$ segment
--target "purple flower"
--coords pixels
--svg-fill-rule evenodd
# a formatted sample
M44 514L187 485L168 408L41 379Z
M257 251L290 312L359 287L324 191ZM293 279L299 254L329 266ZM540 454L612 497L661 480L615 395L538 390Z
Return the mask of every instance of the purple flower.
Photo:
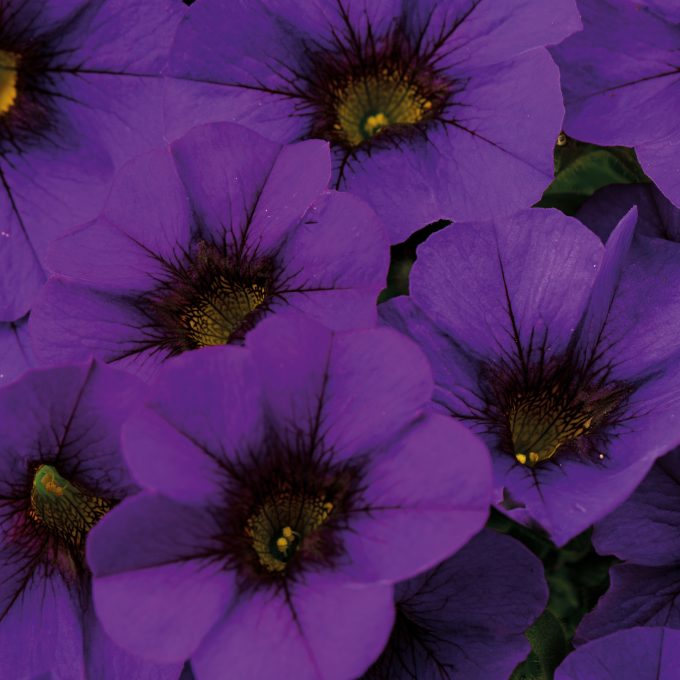
M34 366L35 362L29 341L27 325L27 318L10 323L0 323L0 385L8 384L17 378L29 368Z
M638 488L625 503L596 525L593 538L597 551L603 554L612 554L626 561L611 568L611 587L598 603L596 608L584 618L577 632L577 640L584 642L624 628L636 626L665 626L680 629L680 448L659 459Z
M579 139L603 145L623 145L635 147L641 166L658 186L676 205L680 205L680 176L678 111L680 107L680 34L677 27L680 22L680 9L674 0L653 0L648 8L637 0L577 0L584 24L584 30L574 35L552 50L561 72L566 109L564 132ZM674 18L654 9L675 5Z
M104 198L115 166L133 155L160 143L163 133L161 109L162 81L157 77L165 63L167 49L177 24L185 9L180 1L171 0L0 0L0 321L14 321L25 314L45 276L45 254L49 242L63 230L94 217Z
M490 471L486 448L469 430L451 419L424 413L433 385L426 359L409 340L388 329L334 333L307 319L271 317L249 333L245 346L208 348L173 359L159 372L145 407L127 422L123 435L124 454L135 477L147 490L116 507L92 532L88 557L94 573L95 608L113 639L131 651L162 662L190 658L196 676L202 680L224 678L225 668L233 678L268 677L332 680L359 676L381 652L393 625L392 584L433 566L465 543L485 522L489 500Z
M384 230L371 209L353 196L326 190L330 174L329 145L319 140L283 147L239 125L213 124L199 127L171 145L131 161L118 175L102 216L55 241L50 262L61 275L49 280L31 316L30 327L38 359L49 363L95 356L149 376L166 357L203 346L239 342L264 316L301 310L335 330L375 324L377 296L385 281L389 253Z
M421 0L417 3L394 0L259 0L245 4L218 0L203 0L191 7L175 38L168 73L166 115L170 135L177 136L199 122L226 120L238 121L282 143L320 137L332 143L334 155L334 182L368 201L388 225L392 242L400 242L421 226L439 219L479 219L503 215L536 202L553 177L553 148L562 124L563 110L556 67L545 49L581 27L574 0L513 0L501 3L484 0Z
M455 555L433 569L396 586L396 618L388 644L380 657L363 676L361 680L412 680L416 678L464 678L468 680L487 680L491 678L508 678L517 664L527 657L530 645L524 634L545 607L548 595L541 562L517 541L485 529Z
M675 289L680 273L680 254L671 252L661 240L650 240L644 256L625 262L635 223L634 211L625 216L604 248L598 238L574 219L551 210L534 209L500 222L455 224L435 234L419 247L410 282L410 298L396 298L382 306L385 320L415 338L431 358L436 385L434 399L440 410L462 419L486 438L494 460L495 503L518 522L544 528L560 546L619 505L633 490L659 456L680 442L680 390L677 337L680 326L680 300Z
M136 489L127 472L120 451L120 425L139 401L139 382L131 376L94 363L32 372L0 391L0 676L4 678L32 678L51 671L53 678L117 680L173 680L179 677L181 666L159 666L140 661L116 647L104 633L95 616L91 596L91 576L85 562L85 543L89 530L110 508Z
M556 671L554 680L677 680L680 666L680 631L659 627L655 628L633 628L621 631L585 645L569 655Z
M638 214L637 235L659 238L680 243L680 209L676 207L652 184L640 184L636 185L610 185L599 190L585 202L575 216L605 241L628 210L637 205Z

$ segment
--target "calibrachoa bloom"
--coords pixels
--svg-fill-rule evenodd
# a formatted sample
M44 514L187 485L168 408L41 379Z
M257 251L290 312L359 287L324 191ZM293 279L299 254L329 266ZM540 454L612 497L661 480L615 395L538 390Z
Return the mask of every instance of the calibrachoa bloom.
M244 4L233 0L202 0L191 7L177 33L168 70L166 117L170 135L180 134L196 123L225 119L241 122L282 143L311 138L326 138L334 147L334 181L370 202L387 223L393 243L404 240L411 232L436 219L478 219L502 215L536 202L553 177L553 147L562 124L563 111L558 72L546 49L581 27L574 0L505 0L423 0L406 3L396 0L256 0Z
M637 235L658 238L680 243L680 209L675 206L652 184L639 184L635 185L610 185L599 190L583 204L575 216L598 235L603 241L607 239L620 220L633 206L637 206L638 214Z
M633 628L618 632L582 646L568 656L556 671L554 680L677 680L680 666L680 631L659 627L654 628Z
M680 6L671 0L653 0L647 3L636 0L577 0L585 28L551 50L560 68L566 108L565 131L576 138L602 145L634 146L643 169L675 204L680 206L680 163L678 152L680 141ZM674 13L666 14L658 10L663 6L668 10L675 4Z
M0 385L7 384L18 377L35 363L29 341L27 325L27 319L24 318L16 322L6 323L0 323Z
M574 219L551 210L526 210L503 222L457 223L435 234L419 247L410 282L410 298L396 298L383 305L385 320L415 338L430 357L437 386L433 397L441 410L463 420L484 436L493 454L496 504L517 521L544 529L561 545L615 508L632 492L658 457L680 442L680 382L677 339L680 326L680 303L676 284L680 275L680 255L661 241L649 239L647 249L632 262L626 259L635 224L634 210L621 221L604 248L597 237Z
M115 164L162 141L161 88L160 71L165 62L168 45L185 7L173 0L0 0L0 321L14 321L26 313L45 275L44 257L49 241L65 229L94 217L105 196Z
M352 679L364 672L386 643L395 618L391 584L433 566L465 543L485 523L490 493L490 465L484 445L467 428L451 419L424 412L433 387L427 360L411 341L388 329L334 333L307 319L271 317L249 333L245 346L207 348L172 359L159 373L145 405L123 428L124 454L135 477L147 490L115 507L92 531L88 555L93 570L96 609L112 639L137 654L163 662L190 658L197 680L240 678Z
M62 275L50 278L31 316L30 326L38 359L51 363L93 355L148 375L167 357L205 346L238 342L265 316L299 309L335 329L368 326L376 322L375 300L385 281L389 252L383 228L368 205L350 195L327 190L330 173L329 145L317 140L284 147L236 124L211 124L197 128L167 148L157 150L130 162L118 175L101 217L56 241L49 262Z
M396 617L388 645L379 658L363 676L361 680L407 680L431 678L464 678L468 680L488 680L492 678L508 678L517 664L526 658L530 645L524 634L545 607L548 595L541 562L517 541L486 529L455 555L431 570L397 585L395 591Z
M120 453L120 425L138 402L139 383L134 377L95 363L30 372L18 381L0 391L0 677L21 679L47 676L56 680L173 680L179 677L181 665L159 666L142 661L117 648L101 628L94 613L91 591L91 576L85 561L85 543L89 531L118 501L135 490Z
M680 628L680 449L676 449L658 461L641 484L627 501L596 526L593 536L595 547L601 554L612 554L626 562L613 566L610 572L611 586L592 612L585 617L577 632L577 641L586 641L625 628L644 625Z

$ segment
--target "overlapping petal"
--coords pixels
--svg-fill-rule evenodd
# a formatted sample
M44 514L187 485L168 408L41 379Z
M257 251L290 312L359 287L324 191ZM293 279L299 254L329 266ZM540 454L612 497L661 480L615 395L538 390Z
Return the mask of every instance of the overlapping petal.
M594 671L598 673L598 680L615 680L626 677L645 678L655 678L659 680L675 680L680 662L680 632L663 627L645 628L635 627L606 636L581 647L571 654L567 658L558 668L555 675L556 680L591 680Z
M165 64L168 44L184 11L182 4L166 0L155 0L142 6L127 0L85 3L20 2L10 1L3 9L3 40L19 46L20 66L19 95L12 111L3 118L2 149L0 168L3 220L2 231L11 234L2 245L3 270L16 276L0 284L0 314L4 321L15 321L29 310L41 283L49 272L45 257L49 243L66 230L95 217L105 198L115 168L137 154L160 144L163 138L161 71ZM24 56L31 72L21 76ZM139 39L152 33L154 41Z

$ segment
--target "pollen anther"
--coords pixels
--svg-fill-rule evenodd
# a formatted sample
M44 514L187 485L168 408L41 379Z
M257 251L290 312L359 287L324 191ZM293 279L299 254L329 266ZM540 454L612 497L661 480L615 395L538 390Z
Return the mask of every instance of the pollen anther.
M339 132L345 143L351 146L358 146L393 126L417 124L430 115L433 105L431 100L424 96L417 84L409 76L383 69L379 74L350 79L345 86L336 91L335 121L333 128Z
M18 66L19 62L19 55L11 52L0 50L0 115L7 113L15 103L17 96Z
M61 476L54 466L43 464L38 467L34 475L30 501L29 515L35 522L44 527L53 535L60 538L74 548L82 549L88 532L112 507L112 502L89 493Z
M219 277L213 281L209 290L200 297L185 313L183 319L188 335L197 347L227 344L233 335L241 326L249 315L256 311L266 300L269 291L257 284L248 285L232 282L223 277Z
M543 394L519 394L509 414L509 424L516 460L521 464L533 467L539 463L551 459L561 447L584 435L592 425L593 417L589 412L569 404L563 404L559 393L554 387Z
M301 549L304 541L320 528L327 520L333 509L333 504L316 497L284 491L276 495L266 502L247 521L245 532L257 555L260 565L270 572L283 572L297 551ZM290 521L279 529L278 519Z

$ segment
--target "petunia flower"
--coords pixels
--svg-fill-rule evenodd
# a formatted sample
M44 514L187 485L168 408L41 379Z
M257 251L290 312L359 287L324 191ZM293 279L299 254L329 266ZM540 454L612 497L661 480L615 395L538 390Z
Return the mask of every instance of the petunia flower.
M485 446L467 428L451 419L424 412L433 386L425 356L406 338L386 328L334 333L303 317L272 317L262 322L247 336L246 345L208 348L172 359L159 373L144 407L128 420L123 433L124 454L136 479L146 490L116 507L92 530L87 557L93 570L95 606L106 630L120 645L146 658L168 663L189 657L197 680L240 678L352 679L364 672L386 643L395 618L391 584L426 570L454 552L482 527L488 511L491 472Z
M256 0L247 4L224 0L202 0L191 7L178 30L167 71L166 114L169 135L180 135L196 123L223 120L239 122L283 143L319 137L333 144L334 182L370 202L389 227L391 242L400 242L417 229L440 218L460 220L494 217L533 205L553 178L553 148L562 124L563 111L558 72L544 46L557 43L581 27L574 0L506 0L421 0L415 3L398 0Z
M568 656L555 672L555 680L677 680L680 666L680 631L661 627L645 628L638 627L620 631L582 646Z
M680 209L674 205L652 184L637 184L635 185L610 185L599 190L581 206L575 216L605 241L621 219L633 206L637 206L638 214L638 223L636 229L636 235L663 239L680 244Z
M0 0L0 321L12 322L25 315L46 275L45 254L50 241L66 229L93 218L101 207L115 167L132 156L161 143L163 136L160 72L166 61L168 47L178 22L186 9L180 1L168 0Z
M55 241L49 262L60 275L49 280L36 304L29 323L38 360L51 363L94 356L148 376L168 357L205 346L238 342L265 316L301 310L334 329L374 325L376 318L376 298L385 281L389 255L384 229L368 205L350 195L327 190L330 172L329 145L317 140L284 147L236 124L211 124L197 128L170 146L134 159L118 174L102 216Z
M680 162L678 154L680 139L680 5L672 0L577 0L585 28L551 50L560 69L566 109L564 128L566 133L579 139L603 145L622 145L634 147L642 167L666 196L680 207Z
M576 638L578 642L584 642L626 628L637 626L662 626L680 629L680 449L676 449L657 461L644 480L627 501L595 526L593 541L596 548L601 554L612 554L625 561L612 567L610 571L611 585L594 610L585 617L578 628Z
M124 373L94 363L31 372L0 391L0 677L10 679L46 677L56 680L177 680L182 665L160 666L137 659L115 646L98 623L92 603L91 576L85 560L85 544L89 530L120 500L137 489L126 469L120 451L120 425L139 401L139 381Z
M649 239L644 255L626 260L636 218L634 211L625 216L604 247L598 238L577 221L555 211L534 209L520 213L504 221L454 224L435 234L419 247L410 280L410 297L395 298L382 306L386 321L416 339L431 359L436 385L434 398L439 410L465 421L485 438L494 458L495 504L515 520L545 530L560 546L622 503L642 479L657 458L680 442L680 341L680 303L675 286L680 275L680 255L662 241Z
M361 680L412 680L416 678L464 678L468 680L487 680L491 678L508 678L517 664L527 657L530 645L524 634L545 607L548 595L541 562L517 541L486 529L452 557L430 570L395 586L396 618L388 644L379 658L363 676Z

